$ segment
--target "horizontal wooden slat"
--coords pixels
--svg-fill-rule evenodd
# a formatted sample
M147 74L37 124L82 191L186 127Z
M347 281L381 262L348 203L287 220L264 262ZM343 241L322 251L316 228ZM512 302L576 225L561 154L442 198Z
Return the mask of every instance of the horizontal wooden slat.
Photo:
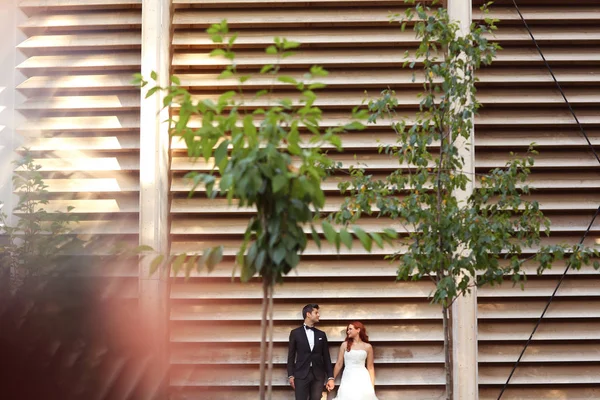
M317 81L325 83L331 87L351 87L363 89L388 85L394 87L401 85L421 85L424 79L418 70L414 70L415 78L413 83L413 71L406 69L380 69L376 71L367 71L344 69L330 69L330 74L326 77L320 77ZM478 72L479 85L490 84L502 84L510 80L516 82L533 84L546 83L554 83L547 69L539 68L518 69L514 68L484 68ZM202 72L194 74L179 73L182 85L195 88L224 89L236 89L240 82L235 78L217 79L219 74ZM563 67L553 68L553 72L559 81L564 83L595 82L600 82L600 70L596 67L591 66L587 68L567 68ZM242 86L250 88L261 88L272 83L274 87L282 87L287 85L278 81L273 82L270 76L251 74L251 78ZM302 78L303 73L292 72L286 74L298 79Z
M478 289L478 297L506 297L510 298L525 297L529 297L550 296L558 283L553 280L531 280L525 283L525 290L522 290L519 286L515 287L508 285L504 285L497 287L486 287ZM568 277L563 282L556 296L560 297L571 296L600 296L600 279L596 280L585 278Z
M494 130L478 129L476 133L476 142L478 148L484 148L491 147L495 148L502 147L507 148L528 147L535 142L535 149L550 148L560 146L559 148L565 149L565 147L575 147L587 148L589 145L580 130L573 129L573 130L568 129L535 131L532 130L526 131L514 129L506 130ZM587 128L585 131L590 141L593 145L600 145L600 132L592 128Z
M387 277L393 280L397 275L398 262L391 262L382 258L377 258L370 257L365 259L307 259L301 260L299 266L287 278L311 278L332 279L362 277ZM191 277L224 278L231 278L234 265L233 261L223 261L209 273L205 268L200 271L195 270L191 271ZM565 262L557 261L551 269L544 271L544 276L554 276L562 274L566 266ZM579 270L569 270L569 276L578 275L598 275L597 271L591 266L584 266ZM523 266L523 270L530 278L537 275L537 265L530 261L526 261ZM508 261L501 259L498 263L504 267L508 266ZM239 268L236 268L235 276L239 277Z
M34 15L18 26L23 30L34 29L43 29L68 30L72 32L76 30L108 29L113 28L139 28L141 25L141 13L137 10L125 11L98 11L75 13L68 13L62 14L54 13Z
M477 74L480 80L478 85L487 84L496 84L506 86L511 83L516 84L534 84L547 83L554 84L553 79L547 68L543 67L536 68L528 66L522 66L516 69L514 65L503 67L483 67ZM562 84L569 83L596 83L600 81L600 70L595 66L591 65L587 66L573 65L569 67L559 66L553 66L553 72L558 81Z
M26 93L32 92L38 95L45 92L55 93L56 91L67 92L75 92L79 93L87 91L109 91L133 88L132 79L133 74L127 73L117 73L108 75L75 75L67 76L63 75L59 76L34 76L27 79L17 87L18 89Z
M51 132L56 131L64 132L65 131L89 132L110 131L123 131L139 129L139 115L135 114L123 114L121 115L93 116L44 117L46 118L32 119L19 126L18 130L23 133L47 131Z
M553 88L529 88L524 92L522 88L506 89L495 89L485 88L478 91L478 100L484 105L511 105L515 106L526 105L534 105L539 106L556 104L565 107L565 102L559 91ZM600 96L594 89L578 88L568 88L563 91L571 104L593 104L600 101Z
M533 188L548 190L570 190L597 189L600 185L600 173L585 171L570 172L548 173L536 172L531 174L525 184ZM182 178L181 176L177 176L172 179L172 185L171 190L174 192L189 193L192 187L191 180ZM338 183L348 181L348 177L338 177L334 176L323 182L322 187L325 192L332 192L339 194ZM201 194L205 193L204 187L199 187L195 190ZM373 173L374 179L382 179L385 177ZM475 182L478 187L480 182Z
M534 341L563 340L600 340L600 322L594 321L581 322L579 321L573 321L568 323L551 321L544 321L540 325L534 337ZM501 341L506 343L514 341L522 342L528 339L537 321L534 320L530 322L517 322L507 323L503 321L497 322L479 321L478 326L478 335L480 341Z
M554 27L536 26L530 28L538 43L551 44L559 43L564 44L564 42L571 43L577 41L579 44L592 42L595 43L600 41L600 31L597 27L591 26L582 27L570 25L564 29L558 30ZM500 42L501 44L512 43L510 44L521 43L528 45L531 43L531 38L527 30L522 27L515 28L509 27L503 27L487 37L491 40Z
M572 22L592 21L600 19L600 8L594 5L588 6L577 5L561 6L550 6L536 5L535 7L529 6L519 7L524 18L528 21L551 21L555 23L559 21ZM504 21L520 21L521 19L519 15L513 7L490 7L489 18L498 18ZM484 17L482 12L476 8L473 9L473 20L480 20Z
M522 362L531 364L536 363L542 363L550 365L553 363L570 362L596 362L600 361L600 349L596 343L587 343L567 342L562 344L530 344L523 356ZM514 363L523 349L523 345L501 345L483 344L479 346L478 359L480 363Z
M173 325L171 329L170 340L175 343L224 343L231 342L260 343L260 325L258 321L253 324L246 322L242 324L216 325L216 323L206 324L188 323ZM388 323L383 324L377 323L369 323L367 327L371 341L402 342L420 342L441 341L443 338L441 322L417 322L408 323L404 322L400 324ZM318 327L328 335L328 340L340 342L346 338L345 330L348 324L330 324L321 322ZM275 325L273 333L274 342L288 342L290 330L300 325L301 321L294 324Z
M232 398L239 399L256 399L259 395L258 388L254 389L230 387L214 388L199 388L188 387L184 388L171 388L171 400L193 400L197 399L208 400L228 400ZM386 388L376 387L376 393L378 400L396 400L400 399L423 400L439 400L443 399L443 389L426 386L416 387L418 388L397 386L392 388ZM276 387L273 390L273 395L272 400L289 400L293 393L289 387Z
M267 32L261 31L242 31L235 42L235 48L244 47L264 47L273 44L275 36L300 43L302 48L307 47L314 47L348 46L395 45L399 43L417 43L415 33L409 30L402 32L394 25L386 27L376 28L332 29L305 29L301 30L283 29L272 29ZM173 39L173 45L175 49L182 48L214 48L215 46L210 36L201 30L176 30Z
M385 244L383 250L374 245L370 252L366 251L357 240L350 251L342 246L339 251L332 245L327 242L322 242L320 250L315 243L309 240L304 255L307 256L347 256L370 255L375 256L388 255L397 252L402 255L408 247L402 243L396 242L389 246ZM178 254L185 253L190 255L197 254L202 254L205 249L217 246L223 246L223 255L232 256L236 255L243 241L234 239L225 239L217 241L203 240L194 240L185 241L185 237L181 238L176 235L172 235L174 239L172 245L171 250L173 254ZM528 254L539 251L540 246L555 245L568 243L575 244L579 242L580 237L576 236L564 237L559 235L548 238L543 238L538 246L522 249L524 254ZM582 243L586 246L594 246L598 243L595 242L596 238L591 235Z
M109 52L97 54L90 53L86 54L60 55L36 56L32 56L16 67L26 73L40 71L40 72L61 71L101 71L123 69L131 70L131 76L140 66L140 57L139 53L133 52L125 52L121 53Z
M543 387L511 387L510 385L501 398L507 400L553 400L558 399L581 400L590 400L600 398L600 388L554 386L546 383ZM501 387L493 388L484 388L480 389L480 400L497 400Z
M348 283L340 282L289 282L275 289L274 297L278 299L293 299L301 296L305 298L326 298L330 297L343 298L353 297L370 298L426 298L432 290L432 285L430 281L410 282L361 282L353 281ZM200 283L174 283L171 287L171 298L176 299L262 299L261 283L248 283L244 284L231 282L223 283L212 282Z
M215 344L186 344L182 346L173 347L170 356L171 364L254 364L258 365L260 358L259 348L253 344L240 344L236 345L224 344ZM375 363L379 365L388 363L389 364L439 364L444 362L443 345L420 344L402 345L394 345L373 343ZM276 343L274 347L273 364L285 364L287 360L287 343ZM338 342L331 342L330 347L332 361L336 361L339 350Z
M48 187L47 190L51 193L72 193L79 194L83 192L87 193L88 195L110 193L120 193L135 192L139 191L139 179L129 174L122 174L115 172L112 177L102 178L79 178L75 177L68 179L45 179L45 183Z
M138 31L127 31L123 32L86 33L75 35L43 35L33 36L16 46L23 50L35 50L39 51L50 50L75 51L85 50L94 51L105 49L129 49L141 47L141 33Z
M65 199L49 200L48 204L44 205L44 209L49 212L66 212L68 207L74 207L71 214L112 214L137 213L139 209L139 201L137 196L121 196L119 198L107 199L87 199L83 200L77 199Z
M31 152L46 152L58 150L63 151L126 151L139 150L139 135L131 134L120 134L122 135L106 136L82 137L72 137L66 136L35 138L28 138L28 147Z
M179 10L174 14L173 23L176 27L181 25L202 28L226 19L230 27L234 28L259 26L264 27L285 25L286 27L299 26L365 26L380 25L389 23L389 13L403 12L402 8L355 7L351 9L319 8L307 7L302 9L290 9L285 12L275 9L264 9L258 10L246 9L241 12L237 10L230 11L224 10L217 11L207 10Z
M315 6L326 4L331 4L337 7L350 7L354 6L349 4L344 0L174 0L172 3L178 6L191 6L195 5L205 7L230 7L234 6L255 7L262 7L274 5L282 7L287 6L302 7L306 5ZM398 0L353 0L353 3L360 4L386 5L391 4L398 4Z
M190 235L204 235L208 234L231 235L243 235L247 226L248 218L221 218L211 219L205 218L201 219L191 218L178 218L172 222L171 231L172 234ZM402 224L389 222L382 224L381 221L375 218L364 218L356 223L367 231L378 231L384 228L389 228L399 232L407 232L407 229ZM316 231L322 234L322 227L315 227ZM305 229L307 234L311 232L308 225Z
M206 198L201 194L192 198L173 198L171 204L171 213L175 215L180 214L188 214L192 213L198 216L212 216L216 213L226 213L230 216L243 215L247 215L254 212L253 208L245 207L240 207L234 202L230 205L228 200L221 198L210 199ZM594 194L580 194L574 199L572 195L560 194L530 196L524 197L524 200L531 201L538 201L540 208L544 211L558 211L568 209L581 211L586 210L597 210L597 204L598 196ZM335 212L339 210L343 202L343 198L339 197L329 197L323 209L324 212ZM373 207L374 211L378 208Z
M182 235L243 235L247 227L248 222L248 218L231 218L227 217L219 218L193 218L188 215L187 218L182 217L174 219L171 226L171 233ZM556 216L551 218L551 232L580 232L585 230L591 220L592 214L588 215L568 216ZM396 222L381 220L377 218L370 218L364 217L355 223L367 231L379 231L386 227L400 233L414 232L415 228L411 226L406 226L400 222ZM596 221L592 226L590 230L593 232L600 232L600 221ZM305 226L305 232L310 234L310 226ZM317 232L322 233L322 228L316 227Z
M22 111L33 111L37 110L60 111L66 110L77 111L85 110L90 111L126 111L135 110L140 108L140 97L139 93L125 93L121 94L94 96L63 96L41 97L31 97L17 108Z
M546 109L538 110L513 110L509 113L504 110L481 110L479 115L475 119L475 124L480 125L498 126L515 125L538 126L561 125L577 125L567 108L563 110L550 110ZM585 125L590 124L600 124L600 111L584 109L577 112L577 116L580 122Z
M171 368L170 382L172 386L218 386L225 385L229 387L258 385L259 379L259 371L256 367L234 366L223 366L219 367L211 365L203 368L198 366L175 366ZM435 368L430 366L412 366L408 367L400 366L382 366L377 369L375 385L414 385L433 386L443 384L444 380L443 368L439 367ZM273 386L289 386L284 367L275 366L273 373Z
M280 65L287 67L307 67L317 64L328 68L336 66L345 67L360 66L364 67L371 66L385 67L390 66L399 66L407 60L402 49L388 49L384 48L375 53L367 53L363 51L350 49L344 50L333 49L329 50L303 50L297 51L295 56L280 60ZM194 68L202 69L225 67L232 62L222 57L210 57L208 52L186 53L175 53L173 57L173 67L180 70ZM276 62L276 58L259 51L237 51L235 60L238 68L259 68L267 64L272 64ZM415 59L413 55L409 55L409 60Z
M386 300L372 300L372 296L368 296L369 300L365 300L364 305L370 312L358 308L353 304L338 300L348 296L351 290L340 291L340 295L328 298L322 308L323 318L329 320L359 320L364 321L425 320L440 320L442 316L440 308L415 293L421 288L414 288L409 295L398 295L393 303ZM229 300L234 296L211 296L211 292L204 296L182 297L177 287L171 291L171 299L196 299L203 298L208 301L191 304L188 302L174 302L171 308L171 321L260 321L260 306L259 302L254 301L258 296L241 296L237 298L247 298L244 302ZM299 299L304 298L323 299L324 295L313 296L303 293L283 302L282 298L274 303L274 318L278 321L300 321L301 309L306 304ZM295 284L288 281L283 287L289 286L287 293L289 297L291 288L314 285L314 283ZM429 290L434 287L429 284L425 289ZM340 289L339 284L331 285ZM379 297L388 297L384 295Z
M600 366L594 365L573 365L568 367L543 365L544 366L520 366L515 372L511 379L511 385L536 384L600 384ZM503 384L511 370L511 366L481 366L479 369L479 376L480 384Z
M397 159L385 154L376 154L378 148L377 143L373 143L373 155L354 155L347 153L342 155L332 154L328 157L340 164L340 168L344 169L359 165L367 171L394 170L398 168L409 168L407 164L398 165ZM596 167L598 162L591 152L574 152L543 152L534 156L535 164L532 168L555 168L560 167L564 169L571 168ZM172 171L195 171L210 172L214 167L214 161L211 157L208 162L203 158L195 160L188 157L172 157ZM509 152L503 153L480 153L475 162L476 168L503 168L509 159ZM511 158L522 158L527 157L526 151L518 154Z
M49 171L58 171L62 172L75 171L134 171L139 170L139 155L117 155L112 157L89 157L73 158L69 157L34 159L34 162L41 167L40 171L44 172Z
M79 0L75 1L71 0L23 0L19 1L19 8L33 8L31 9L40 8L45 10L49 8L65 8L69 9L77 7L78 8L88 8L92 7L96 9L101 9L107 7L115 7L115 8L136 6L137 7L141 6L142 0L136 0Z
M484 297L479 299L478 308L478 319L508 319L531 318L539 318L547 303L547 299L543 297L539 300L530 300L526 302L502 301L505 297L500 290L499 299ZM560 296L564 287L561 286L558 297L556 297L550 305L545 315L548 319L569 318L600 318L600 301L593 298L588 299L583 302L579 299L571 300ZM564 290L577 293L581 289L583 294L590 294L585 292L585 287L579 287L577 281L571 284L571 287L567 286ZM592 282L600 283L600 279L596 280L592 277L586 278ZM531 285L531 281L526 284L525 288L526 292ZM558 279L554 284L555 288L558 283ZM568 280L573 279L569 274Z

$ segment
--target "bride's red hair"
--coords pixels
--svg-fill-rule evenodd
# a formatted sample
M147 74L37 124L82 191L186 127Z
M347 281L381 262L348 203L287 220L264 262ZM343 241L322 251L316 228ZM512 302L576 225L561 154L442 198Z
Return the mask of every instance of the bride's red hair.
M348 328L351 324L355 329L359 329L359 336L362 341L366 343L369 343L369 339L365 326L360 322L356 321L351 323L349 323L347 328ZM347 344L347 351L350 351L354 340L348 336L348 333L345 340ZM347 329L346 330L347 333Z

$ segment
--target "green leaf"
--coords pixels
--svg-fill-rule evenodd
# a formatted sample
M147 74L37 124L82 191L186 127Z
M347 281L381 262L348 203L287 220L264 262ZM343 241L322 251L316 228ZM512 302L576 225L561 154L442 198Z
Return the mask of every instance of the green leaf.
M177 76L173 75L171 77L171 82L176 85L181 85L180 79Z
M260 71L260 74L262 74L266 73L270 71L274 68L274 65L270 64L267 64L262 67Z
M260 273L264 265L264 262L266 258L266 251L262 248L258 253L256 258L254 262L254 266L256 270L256 271Z
M162 263L165 257L163 254L161 254L159 255L153 259L150 265L149 271L149 275L151 276L157 271L159 267Z
M351 249L353 240L352 239L352 235L344 228L345 229L341 229L339 233L340 235L341 242L349 249Z
M374 242L377 244L379 248L383 248L384 245L382 237L378 234L378 233L374 232L370 234Z
M321 241L319 236L313 225L311 223L311 233L312 237L315 242L315 243L320 250L321 247Z
M223 246L218 246L213 248L212 248L208 255L206 259L208 261L206 262L207 268L209 273L213 271L216 266L222 261L223 255Z
M150 73L151 79L152 79L156 81L157 79L157 75L156 71L151 71L151 75Z
M148 92L146 94L145 98L148 98L155 94L159 89L160 91L160 87L156 86L148 90Z
M210 57L224 56L226 55L226 51L225 50L221 48L219 48L212 50L209 55L211 56Z
M225 165L227 165L227 156L229 141L225 140L221 142L217 148L214 153L215 161L215 163L221 171L224 169Z
M276 175L274 179L272 181L272 190L275 194L276 193L280 192L281 190L282 189L288 185L288 179L285 173L281 173L277 175Z
M310 74L316 77L324 77L328 75L329 73L323 67L319 66L312 66L310 69Z
M372 240L370 236L361 228L358 226L353 226L352 230L363 246L368 252L371 252L372 246Z
M293 78L289 76L284 76L279 76L277 80L283 83L286 83L294 85L298 84L297 83L297 81Z
M331 243L334 244L337 242L338 233L336 231L328 221L324 220L322 223L322 226L325 238Z
M225 79L229 78L233 76L233 72L232 71L227 69L228 70L223 70L219 76L218 75L218 79Z
M298 42L284 40L283 48L284 50L288 50L296 48L298 48L301 44Z
M278 50L277 49L274 45L269 45L265 50L266 53L269 54L273 55L277 54Z
M308 86L308 89L311 90L326 88L327 85L326 85L322 83L313 83Z
M278 246L273 253L273 258L272 258L275 265L279 265L284 258L285 258L287 250L286 250L285 246Z
M183 264L186 259L187 256L184 252L183 254L179 254L175 259L172 265L172 270L175 276L177 276Z
M139 254L139 253L151 251L155 251L154 250L151 246L145 245L140 245L135 248L135 252Z

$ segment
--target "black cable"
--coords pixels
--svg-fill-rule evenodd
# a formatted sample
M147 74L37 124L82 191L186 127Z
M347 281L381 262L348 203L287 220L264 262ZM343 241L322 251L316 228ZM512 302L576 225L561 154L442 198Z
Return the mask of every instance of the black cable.
M590 140L581 123L577 117L560 84L556 78L552 69L545 57L529 26L523 16L515 0L511 0L518 14L529 34L546 67L550 73L570 112L587 142L597 161L600 163L600 158ZM523 356L547 311L561 285L571 266L571 263L568 263L558 283L550 297L545 307L524 347L514 365L497 399L500 400L517 368ZM600 212L600 206L599 206L585 232L580 240L579 245L582 245L595 221Z
M576 122L581 132L585 138L590 148L598 162L600 163L600 157L597 153L586 132L574 111L554 73L551 67L545 57L542 51L529 26L523 16L516 2L516 0L512 0L514 6L517 12L529 34L532 40L546 67L550 73L571 114Z
M568 270L570 269L571 263L568 263L557 285L549 299L531 334L528 339L525 345L513 367L510 374L499 395L497 400L500 400L510 381L515 371L539 326L564 279L567 274ZM591 229L597 217L600 213L600 205L596 211L587 229L579 242L579 245L582 245L584 241Z

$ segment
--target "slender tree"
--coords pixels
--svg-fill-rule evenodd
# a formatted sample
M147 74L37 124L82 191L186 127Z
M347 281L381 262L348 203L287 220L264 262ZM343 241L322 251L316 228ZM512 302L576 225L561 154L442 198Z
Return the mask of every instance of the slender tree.
M450 20L447 9L434 5L417 4L407 10L406 14L392 16L392 21L400 21L402 29L411 23L421 44L404 66L415 69L415 79L423 79L423 86L415 119L398 118L396 111L398 104L394 91L386 89L380 98L369 102L370 122L389 118L398 138L396 145L380 147L380 151L398 160L400 167L381 180L367 174L358 167L351 171L353 179L340 188L348 196L336 217L337 222L350 223L365 215L376 214L404 224L403 249L389 257L398 263L398 280L429 280L433 283L431 301L441 305L443 321L447 399L454 399L451 352L451 306L457 298L484 284L499 284L509 277L515 284L525 279L524 263L529 260L536 261L539 273L566 257L572 268L578 269L598 255L598 250L580 245L545 245L542 239L543 233L550 235L550 222L543 214L537 202L530 200L531 189L526 183L537 152L531 147L526 154L511 154L505 166L475 177L466 171L462 148L473 150L470 144L474 118L480 106L476 94L476 72L481 65L491 63L500 46L487 40L495 28L492 18L473 25L466 35L459 34L459 25ZM455 195L476 180L478 188L461 200Z
M342 151L341 133L348 130L362 129L367 110L355 110L344 126L331 126L323 128L323 113L315 104L318 90L325 86L317 81L328 74L322 67L313 66L301 79L282 74L280 70L280 61L291 56L300 44L276 37L274 43L266 48L265 52L273 57L273 63L261 67L260 75L272 76L272 81L288 85L298 91L298 100L279 98L272 86L251 94L244 93L244 85L252 76L240 74L236 67L234 45L237 35L229 33L228 24L224 21L209 27L208 32L218 46L210 56L226 58L231 64L220 74L220 78L236 78L239 83L238 89L221 94L216 101L209 99L195 99L180 83L177 77L171 77L172 85L166 88L155 86L148 90L146 96L162 93L165 107L173 107L176 115L171 121L171 134L185 141L190 158L212 165L207 173L191 172L185 176L194 184L190 196L200 186L204 188L208 197L222 196L236 206L254 208L255 214L249 219L242 244L236 256L236 266L240 268L241 280L245 282L258 274L262 279L263 291L261 327L260 388L259 399L271 398L273 309L273 293L275 285L283 281L283 277L296 267L308 243L307 231L319 248L322 242L316 225L321 226L325 236L339 251L341 242L351 248L352 236L346 229L339 232L327 221L319 223L318 218L325 203L322 182L337 166L324 150ZM222 258L222 246L204 249L204 256L183 254L168 257L160 256L153 261L153 271L163 262L171 263L175 274L182 270L187 277L193 269L207 266L210 271ZM377 241L392 240L396 233L387 230L383 235L365 233L362 229L354 226L354 231L362 242L370 241L373 236ZM253 109L246 104L247 97L262 101L268 106ZM148 84L139 74L136 81L143 87ZM268 359L269 378L267 386L265 365Z

